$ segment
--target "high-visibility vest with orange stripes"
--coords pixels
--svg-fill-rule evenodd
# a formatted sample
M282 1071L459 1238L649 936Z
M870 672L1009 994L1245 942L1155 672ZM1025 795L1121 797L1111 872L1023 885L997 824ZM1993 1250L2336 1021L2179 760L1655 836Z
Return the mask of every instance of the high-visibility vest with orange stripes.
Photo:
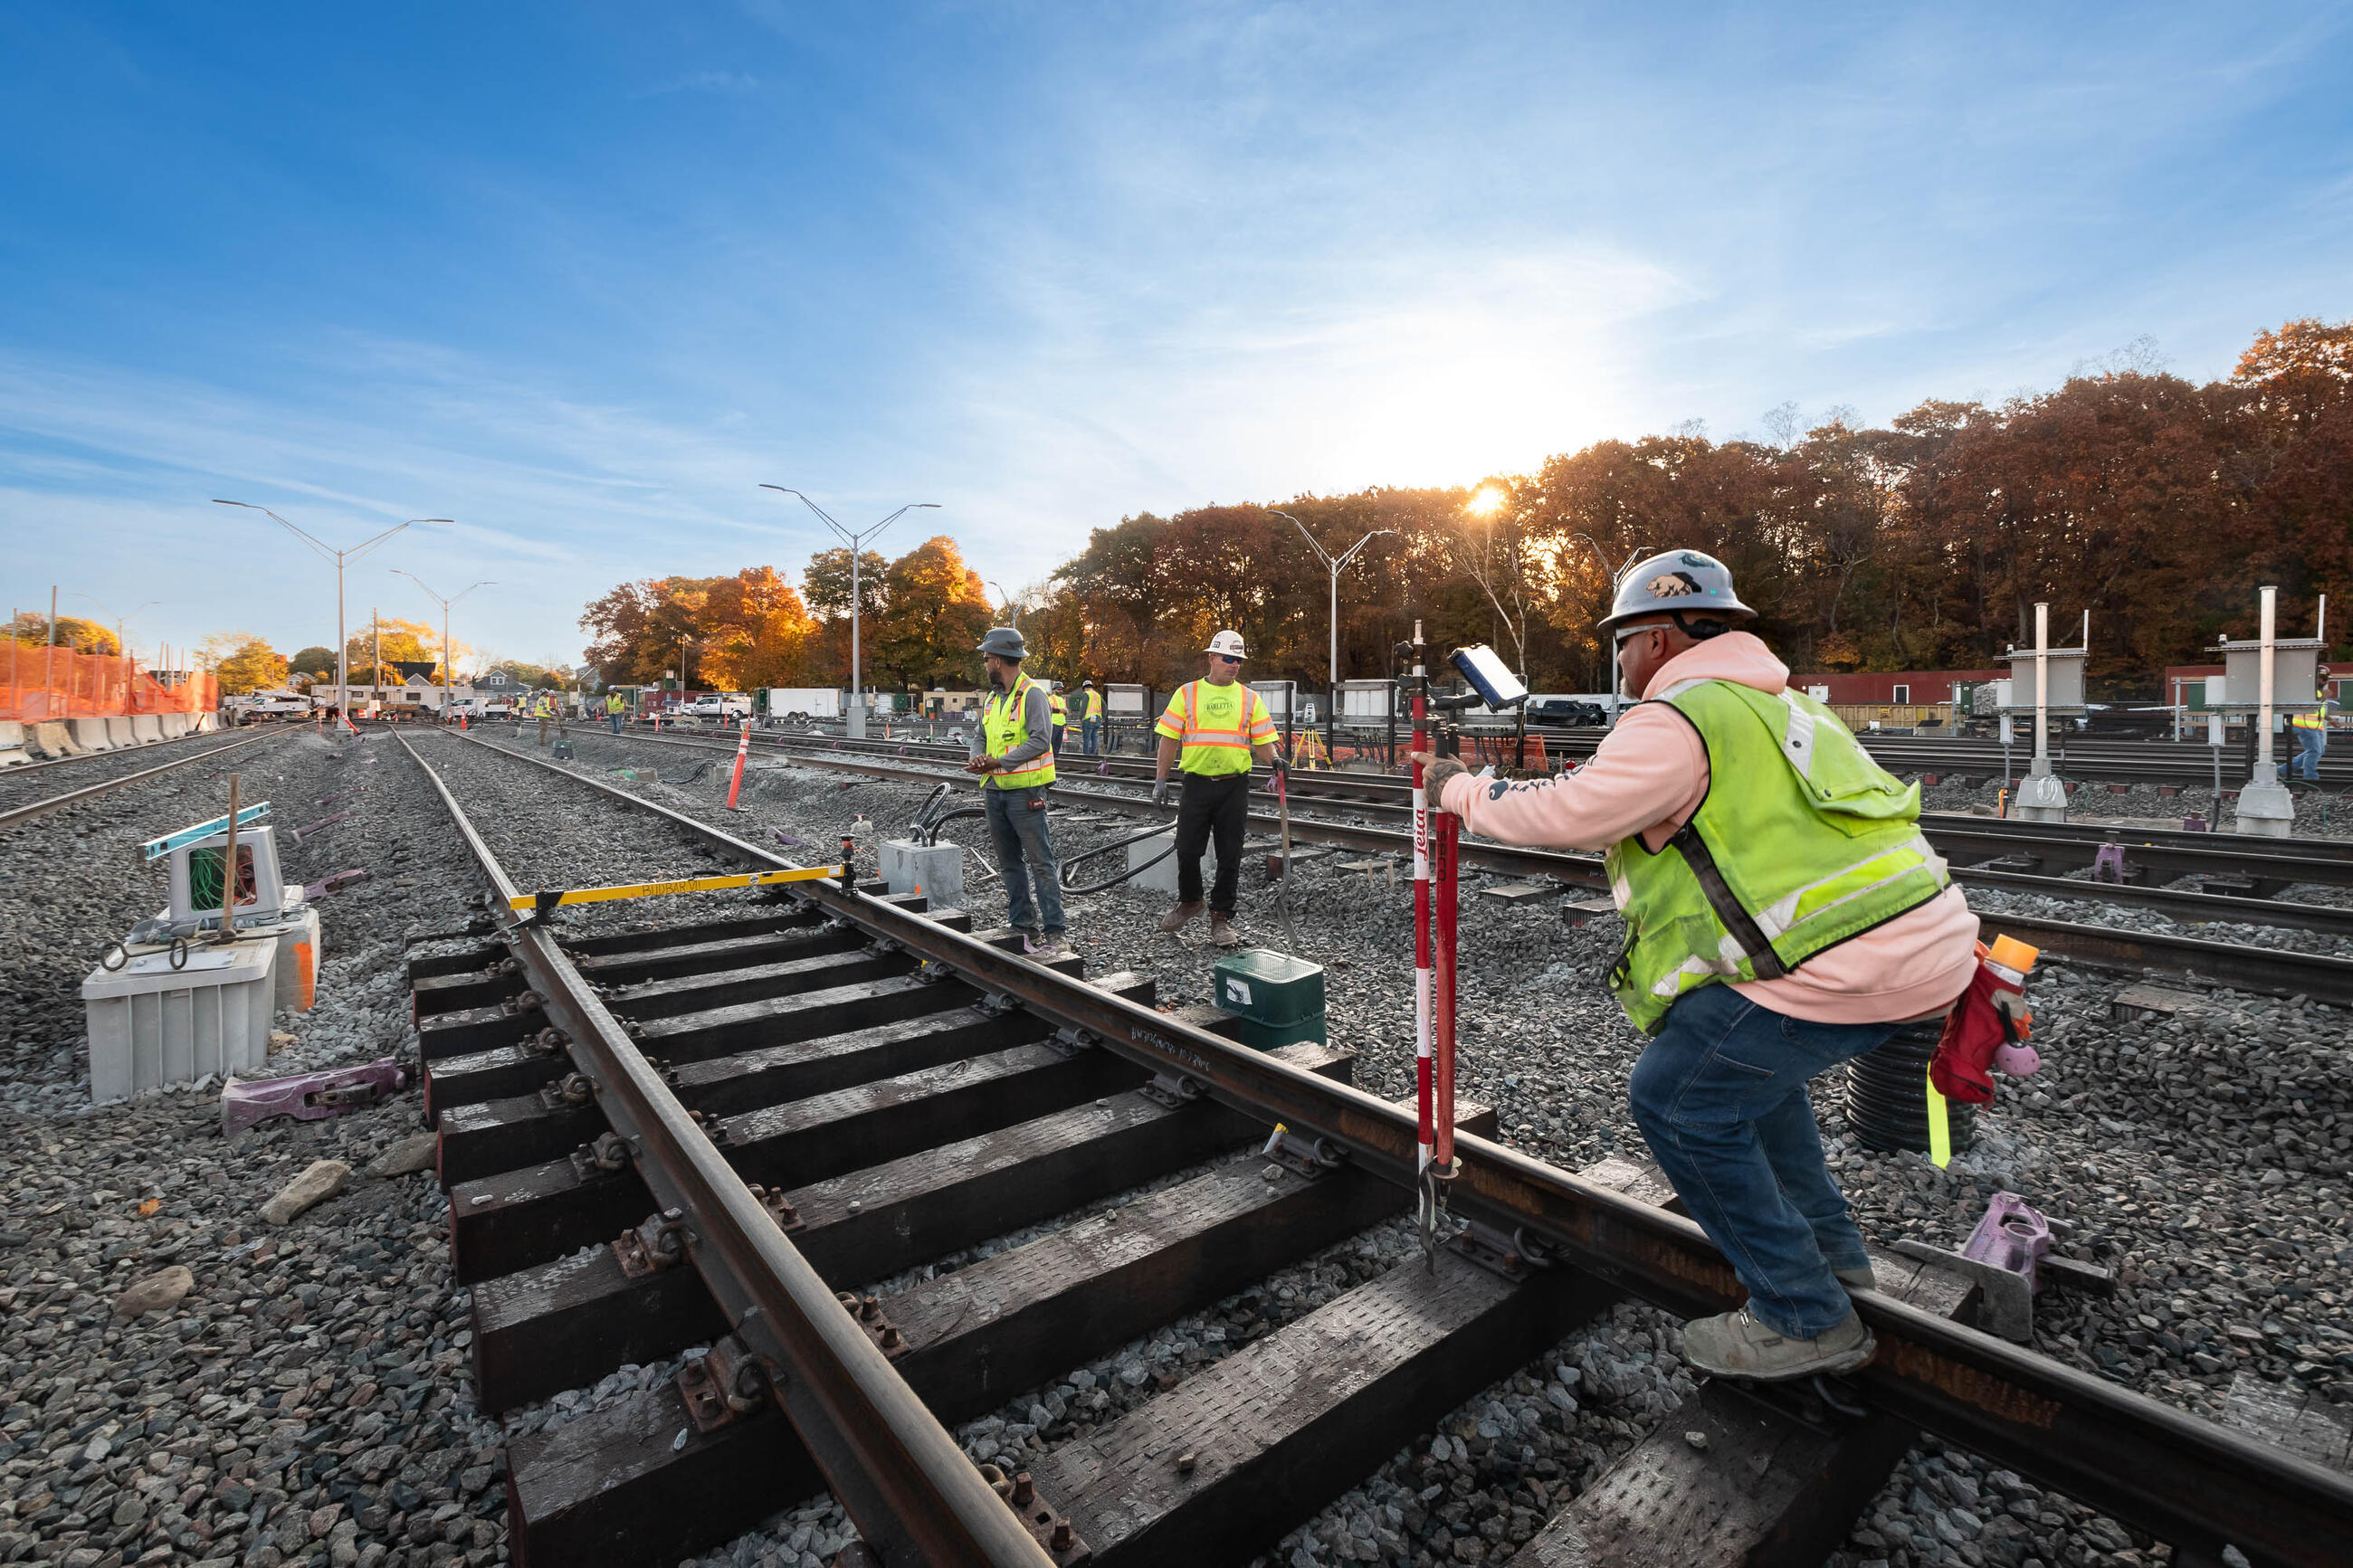
M2320 731L2326 729L2327 704L2330 700L2324 686L2316 693L2316 700L2318 705L2313 710L2294 711L2289 721L2294 728Z
M1198 679L1176 690L1155 728L1155 734L1181 741L1180 771L1214 777L1250 772L1252 744L1271 742L1276 733L1271 712L1261 694L1237 681L1219 686Z

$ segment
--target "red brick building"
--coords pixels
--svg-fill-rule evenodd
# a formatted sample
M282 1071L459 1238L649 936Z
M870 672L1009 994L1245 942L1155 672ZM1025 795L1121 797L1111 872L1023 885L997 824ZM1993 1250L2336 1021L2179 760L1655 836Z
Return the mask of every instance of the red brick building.
M1990 668L1955 670L1821 673L1792 673L1790 685L1833 705L1937 705L1954 700L1954 687L2010 678L2008 666Z

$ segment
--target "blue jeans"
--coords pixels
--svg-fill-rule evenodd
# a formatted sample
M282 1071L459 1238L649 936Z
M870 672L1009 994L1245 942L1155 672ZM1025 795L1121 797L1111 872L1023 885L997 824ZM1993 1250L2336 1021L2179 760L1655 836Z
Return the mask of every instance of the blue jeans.
M617 711L608 712L608 718L611 733L617 736L621 733L622 721L622 714Z
M1082 755L1093 756L1098 754L1098 741L1100 730L1100 721L1090 719L1082 721Z
M2327 747L2327 731L2290 727L2288 732L2295 742L2295 754L2279 767L2279 779L2284 783L2293 774L2316 784L2319 783L2318 767Z
M1729 1259L1750 1295L1749 1312L1778 1333L1811 1340L1845 1320L1851 1303L1831 1270L1868 1265L1864 1242L1827 1166L1805 1082L1827 1068L1875 1049L1894 1032L1894 1023L1843 1026L1812 1023L1780 1015L1746 1000L1727 984L1712 984L1682 996L1632 1071L1629 1101L1637 1124L1688 1212Z
M1008 900L1008 924L1018 930L1058 935L1065 931L1065 919L1060 898L1058 860L1048 829L1043 786L1004 789L991 784L984 789L987 814ZM1036 883L1034 905L1031 882Z

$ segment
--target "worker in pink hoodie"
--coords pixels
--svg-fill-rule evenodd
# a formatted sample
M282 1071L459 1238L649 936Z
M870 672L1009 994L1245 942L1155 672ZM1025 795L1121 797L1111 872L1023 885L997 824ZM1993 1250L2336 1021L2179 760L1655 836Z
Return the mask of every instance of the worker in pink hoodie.
M1805 1084L1826 1068L1878 1048L1901 1024L1941 1016L1959 999L1975 971L1978 921L1917 827L1917 792L1880 770L1827 707L1788 688L1787 668L1742 624L1754 618L1723 564L1699 551L1672 551L1632 567L1605 620L1628 689L1641 695L1586 764L1558 778L1514 783L1469 775L1458 762L1420 753L1429 797L1479 836L1521 845L1604 849L1626 944L1609 980L1632 1022L1652 1037L1631 1075L1629 1101L1638 1125L1689 1213L1727 1257L1750 1296L1743 1309L1685 1325L1685 1360L1711 1374L1774 1380L1851 1370L1869 1361L1876 1346L1846 1294L1873 1284L1865 1244L1827 1166Z

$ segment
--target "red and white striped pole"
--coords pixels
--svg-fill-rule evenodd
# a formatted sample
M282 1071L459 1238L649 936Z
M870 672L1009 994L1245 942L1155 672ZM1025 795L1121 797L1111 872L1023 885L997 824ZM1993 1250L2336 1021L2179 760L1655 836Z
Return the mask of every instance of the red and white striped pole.
M1432 1042L1433 986L1429 805L1425 795L1422 765L1418 762L1412 767L1412 791L1415 997L1415 1026L1418 1112L1418 1171L1428 1171L1434 1154ZM1429 749L1426 678L1421 626L1416 621L1413 642L1412 748L1417 753Z
M1434 992L1432 1016L1434 1104L1430 1118L1435 1143L1429 1154L1438 1179L1451 1179L1454 1173L1454 1131L1457 994L1458 845L1460 819L1441 809L1435 823L1433 900Z
M734 761L726 808L731 811L738 809L737 803L744 774L748 749L750 723L748 717L742 721L739 736L739 745Z

